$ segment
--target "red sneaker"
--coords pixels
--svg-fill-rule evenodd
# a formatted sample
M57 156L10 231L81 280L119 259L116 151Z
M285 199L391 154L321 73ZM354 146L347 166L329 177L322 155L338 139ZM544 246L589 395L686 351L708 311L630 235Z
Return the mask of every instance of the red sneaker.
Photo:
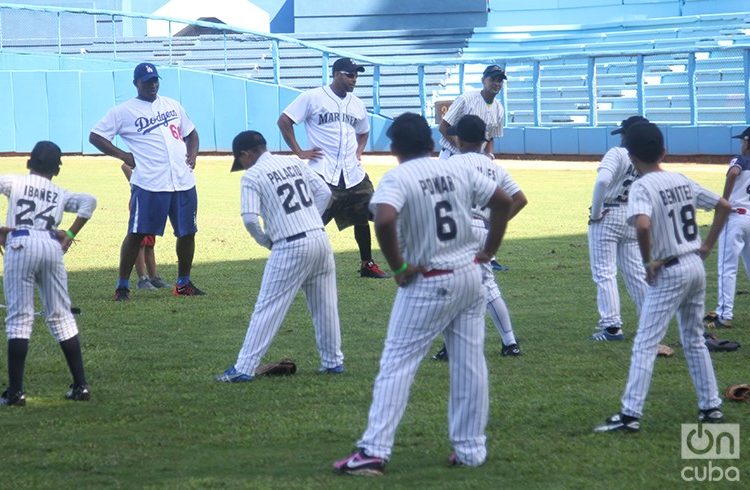
M361 277L372 278L388 278L389 276L383 271L379 267L375 262L371 260L361 266L360 273Z
M175 285L173 292L173 296L194 296L205 295L206 293L194 286L194 285L190 280L188 283L182 286Z

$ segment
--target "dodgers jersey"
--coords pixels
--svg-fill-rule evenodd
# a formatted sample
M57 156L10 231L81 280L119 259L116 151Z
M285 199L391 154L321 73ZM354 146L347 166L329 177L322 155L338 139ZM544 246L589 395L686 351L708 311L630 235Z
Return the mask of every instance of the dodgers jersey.
M738 167L740 171L735 180L734 185L728 200L733 208L744 208L750 211L750 157L746 156L737 156L732 159L729 164L729 168Z
M132 98L112 108L96 125L91 131L111 141L117 134L123 139L134 156L136 166L131 177L130 183L151 192L167 192L187 190L195 186L193 171L186 163L187 149L183 139L195 129L193 122L189 119L182 106L177 101L167 97L157 96L153 102Z
M454 269L470 264L476 253L476 243L471 226L471 210L474 203L481 206L486 205L497 188L495 182L477 172L475 168L467 165L457 165L455 161L441 160L429 157L423 157L404 162L384 175L370 202L370 208L374 213L378 203L392 205L398 212L398 225L399 247L405 260L410 264L428 269Z
M330 198L331 192L322 179L301 160L294 156L280 156L265 152L253 166L246 170L241 179L241 214L257 214L263 217L265 232L272 242L308 231L325 228L320 217Z
M91 195L80 193L72 193L52 183L50 179L35 175L12 175L0 176L0 192L8 197L9 202L7 214L6 225L10 228L49 231L56 230L62 219L64 212L73 212L83 218L90 219L96 206L96 199Z
M304 122L310 148L319 147L323 153L323 158L309 161L309 165L331 185L338 185L342 172L347 189L363 181L366 174L357 160L357 135L369 132L369 118L363 102L351 93L342 98L335 94L329 86L309 90L300 94L283 112L296 124Z
M506 193L511 196L521 191L520 187L512 178L505 169L493 162L487 155L482 153L470 152L471 153L458 154L451 156L449 160L459 165L467 165L473 167L483 175L493 180ZM473 218L482 220L484 224L489 222L490 210L482 206L475 206L471 209Z
M632 186L627 210L628 222L634 224L636 216L641 214L651 217L651 259L662 260L698 251L702 243L696 218L696 208L709 210L715 208L719 201L720 197L680 174L663 171L655 171L640 177Z
M450 106L443 118L449 125L455 126L462 117L466 115L475 115L481 118L486 124L486 131L485 136L488 140L494 138L501 137L503 133L504 110L497 97L493 101L491 104L487 104L481 94L481 91L475 91L466 93L458 97ZM454 154L460 153L459 151L448 138L441 136L440 142L441 146Z

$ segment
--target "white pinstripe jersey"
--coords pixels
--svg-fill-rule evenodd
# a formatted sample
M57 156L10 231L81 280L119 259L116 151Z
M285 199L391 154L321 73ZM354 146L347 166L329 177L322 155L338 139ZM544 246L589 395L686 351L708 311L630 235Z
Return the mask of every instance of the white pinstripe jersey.
M322 179L301 160L294 156L280 156L265 152L256 163L243 174L241 180L241 214L255 213L261 216L264 221L265 232L273 242L307 231L324 228L318 207L319 200L330 198L330 191Z
M635 216L642 214L651 217L651 259L661 260L697 251L702 243L696 219L696 208L709 210L715 208L720 198L718 195L704 188L681 174L663 171L654 171L641 177L632 185L627 211L629 224L634 224Z
M729 197L729 202L733 208L744 208L750 211L750 157L744 155L735 157L729 162L729 168L736 167L740 168L740 174L735 178L734 186Z
M364 180L365 174L357 159L357 135L369 132L369 118L363 102L351 93L347 93L343 99L338 96L327 86L313 89L302 93L283 111L295 124L304 123L310 149L316 147L322 149L323 155L321 159L309 161L309 165L331 185L338 185L342 170L347 189Z
M469 153L457 154L450 157L449 161L453 161L458 165L467 165L475 168L483 175L495 181L498 186L510 196L512 196L522 190L506 170L492 161L486 154L482 153L471 152ZM490 211L487 207L475 206L471 209L473 217L483 220L485 223L489 221Z
M612 147L604 156L597 170L607 169L612 173L613 177L606 189L604 195L604 203L627 203L630 187L639 176L637 171L631 161L627 149L623 147Z
M481 118L486 124L486 135L487 140L503 136L503 128L504 110L497 97L493 100L492 104L487 104L481 95L481 91L468 92L458 97L450 106L443 118L450 126L455 126L462 117L466 115L475 115ZM441 136L440 143L442 147L447 149L456 155L459 151L448 138Z
M408 263L430 269L454 269L471 263L476 252L476 244L471 227L471 209L473 204L486 205L498 186L494 182L467 165L458 165L453 161L423 157L404 162L385 174L371 200L370 207L374 213L377 204L387 204L393 206L399 214L398 219L399 245L404 258Z
M87 219L91 217L96 206L96 199L91 195L80 193L72 193L52 183L50 179L41 176L28 174L29 175L12 175L0 176L0 192L9 198L6 226L18 229L51 230L56 230L62 219L64 212L75 212L79 216Z

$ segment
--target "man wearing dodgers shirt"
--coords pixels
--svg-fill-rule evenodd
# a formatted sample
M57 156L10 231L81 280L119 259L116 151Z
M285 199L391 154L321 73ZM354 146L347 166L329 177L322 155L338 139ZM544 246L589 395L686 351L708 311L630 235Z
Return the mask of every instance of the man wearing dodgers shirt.
M128 233L122 243L120 258L119 277L114 300L119 301L128 300L130 290L129 279L144 235L163 235L168 215L177 239L178 277L173 292L177 296L189 296L206 294L191 283L190 276L195 247L194 238L196 231L197 197L193 172L199 147L199 137L194 125L178 102L166 97L158 96L159 76L155 66L149 63L141 63L134 69L134 83L138 95L113 108L93 128L89 137L90 143L104 153L122 161L134 170L131 179L130 219L128 225ZM111 143L117 134L124 140L131 152L126 152Z

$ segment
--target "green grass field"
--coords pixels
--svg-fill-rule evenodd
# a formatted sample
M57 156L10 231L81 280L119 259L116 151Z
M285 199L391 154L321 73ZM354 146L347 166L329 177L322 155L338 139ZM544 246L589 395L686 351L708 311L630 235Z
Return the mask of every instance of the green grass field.
M508 167L529 198L529 206L511 223L498 259L512 270L496 274L512 314L517 336L526 355L520 358L500 358L500 338L488 320L486 352L490 372L491 414L487 429L489 459L478 469L450 469L444 464L451 450L447 435L447 364L423 360L385 477L375 481L333 475L331 462L348 454L363 431L395 288L394 281L359 279L357 253L351 230L328 229L336 254L340 314L347 373L340 376L317 375L318 358L310 319L300 294L266 358L294 357L300 369L295 376L229 386L212 380L236 359L259 286L267 252L252 241L239 219L239 174L229 174L230 158L205 157L198 163L199 229L193 280L208 296L176 299L167 291L135 291L129 303L112 302L120 243L126 228L128 187L114 159L66 157L57 184L98 196L98 210L66 257L72 303L84 310L78 319L93 399L88 403L71 403L62 399L70 379L62 354L41 320L37 320L26 368L27 407L0 409L0 431L3 443L0 488L100 487L215 488L531 488L668 488L682 486L681 469L692 462L680 458L680 424L696 422L696 400L673 323L664 342L676 347L676 357L658 360L640 434L593 434L591 428L619 408L636 320L632 304L621 287L627 342L600 344L588 340L596 325L595 289L590 277L585 225L596 163L552 165L517 162ZM748 280L740 278L734 329L720 335L746 345L736 353L712 354L720 386L749 381ZM681 166L681 170L718 193L723 187L724 166ZM156 246L160 275L173 281L176 271L173 237L169 233ZM713 309L716 299L716 252L706 262L708 278L707 307ZM726 422L745 423L750 404L725 404ZM745 431L742 459L732 462L748 481L750 442ZM0 159L0 173L24 172L24 158ZM370 156L367 170L376 184L388 167ZM710 214L699 215L705 233ZM0 380L7 377L3 353ZM5 213L6 200L0 198L0 212Z

